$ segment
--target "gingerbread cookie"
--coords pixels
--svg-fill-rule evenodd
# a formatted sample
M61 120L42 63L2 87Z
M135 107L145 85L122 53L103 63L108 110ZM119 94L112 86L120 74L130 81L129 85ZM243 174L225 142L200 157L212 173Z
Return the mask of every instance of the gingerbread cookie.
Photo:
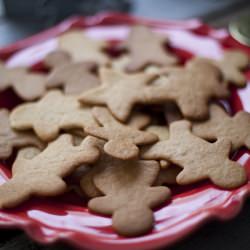
M161 204L170 197L170 190L166 187L151 187L155 180L159 171L159 166L157 162L153 161L144 161L140 160L128 161L115 160L102 171L94 177L94 183L105 196L91 199L88 204L89 210L106 215L112 215L112 224L115 231L120 234L126 236L138 236L143 234L152 229L154 221L153 213L151 209Z
M153 75L140 73L131 75L115 71L110 69L106 69L102 68L100 71L101 85L100 87L95 88L83 93L79 98L80 102L89 104L98 105L107 105L110 110L115 117L123 122L127 120L132 110L133 106L137 103L142 103L147 102L148 98L144 92L144 88L146 88L150 81L152 81L157 76Z
M33 103L28 103L20 105L13 110L10 116L11 127L18 130L34 129L39 138L40 138L44 141L49 141L57 137L61 129L83 128L86 126L96 126L96 122L93 117L91 113L91 108L86 106L81 106L78 102L76 98L72 96L66 96L62 94L59 90L49 91L41 100Z
M46 76L42 74L33 72L29 72L28 69L19 67L17 68L7 68L4 64L0 62L0 91L4 91L8 88L12 88L17 95L24 100L33 100L40 97L45 94L46 90L45 84L45 80Z
M45 59L45 64L50 67L52 67L52 71L49 74L46 80L46 88L53 88L63 86L64 93L69 94L76 94L76 95L99 85L99 81L98 77L94 75L91 71L95 68L95 64L90 62L80 62L72 63L70 56L66 52L60 51L56 51L49 54Z
M92 110L92 112L95 118L101 126L88 126L85 128L85 132L90 135L95 136L101 139L107 140L104 146L104 151L108 154L114 157L125 160L131 159L137 157L139 153L138 145L144 145L152 143L158 140L157 136L151 133L145 131L141 131L134 128L121 123L115 119L109 111L105 108L97 107Z
M144 26L134 26L131 30L128 38L125 43L125 47L129 50L129 61L126 66L126 71L133 72L138 71L143 69L149 65L155 65L160 66L176 64L178 58L169 52L164 48L164 44L168 42L166 37L162 37L157 34L153 32L148 28Z
M100 105L107 105L108 107L116 118L122 121L126 120L135 104L139 103L144 104L164 104L168 102L175 101L179 107L183 115L188 118L199 119L206 117L208 114L208 101L213 98L228 98L229 92L225 84L221 82L219 78L220 72L216 67L204 60L200 59L199 62L197 60L189 62L184 69L178 69L178 73L175 71L167 76L163 76L157 80L152 85L152 81L158 76L149 74L141 73L130 75L112 70L102 69L100 73L102 85L98 88L92 89L82 94L79 100L84 103Z
M97 160L99 156L99 151L92 143L92 139L88 137L84 139L80 146L74 146L72 143L72 136L65 134L62 135L56 140L50 143L44 151L40 152L36 149L32 148L26 148L20 151L12 168L13 176L9 181L0 186L0 207L5 208L14 207L18 205L33 196L55 196L61 194L67 190L67 186L63 179L66 176L73 172L73 170L81 164L86 163L91 163Z
M92 39L88 37L80 30L73 30L67 32L63 34L58 37L58 46L59 50L62 50L68 52L72 58L74 62L91 62L95 63L99 65L105 65L109 63L110 61L109 57L103 52L103 49L107 46L106 42Z
M232 150L234 151L244 146L250 149L250 113L242 111L238 112L235 116L231 117L219 106L214 104L210 106L210 116L209 120L202 122L197 122L193 123L193 127L192 130L194 134L205 139L209 140L222 139L224 138L229 140L232 144Z
M156 81L154 83L148 90L153 101L158 102L174 101L178 106L182 114L186 117L192 119L200 119L205 118L208 114L208 102L213 98L225 98L229 96L229 91L225 83L220 81L220 71L213 65L206 60L207 59L195 59L189 61L184 68L176 68L171 71L165 76L163 76Z
M8 110L4 109L0 109L0 159L5 159L7 158L12 154L13 148L18 148L26 146L35 146L41 148L43 147L43 145L35 135L29 132L18 132L10 128L9 114Z
M170 161L170 162L179 166L184 169L177 175L177 183L182 185L189 184L209 178L215 185L224 188L235 188L240 186L247 181L247 177L245 169L236 162L232 161L228 158L231 148L231 144L229 140L225 139L220 139L214 143L210 143L196 136L191 133L191 123L185 120L172 123L170 126L170 139L163 141L161 141L151 146L142 153L142 157L145 159L162 159Z

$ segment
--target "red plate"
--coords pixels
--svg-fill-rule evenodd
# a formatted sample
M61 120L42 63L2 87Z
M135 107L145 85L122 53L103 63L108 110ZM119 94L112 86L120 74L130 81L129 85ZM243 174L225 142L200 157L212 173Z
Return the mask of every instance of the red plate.
M133 238L122 238L112 231L110 218L90 213L86 207L86 202L73 195L66 195L59 198L43 199L34 199L15 209L7 210L0 210L0 224L1 228L16 227L21 228L34 240L44 243L50 243L59 240L65 240L72 244L81 248L96 249L118 249L122 250L133 249L150 249L169 245L191 232L208 220L216 218L223 220L231 218L238 213L250 190L250 183L231 191L220 190L209 183L202 183L198 185L185 187L174 187L172 200L156 210L154 214L156 222L153 230L145 236ZM47 53L57 47L55 36L73 27L79 27L86 30L90 36L110 40L119 40L125 37L131 24L138 23L148 25L169 37L172 48L184 61L195 54L214 58L219 57L225 48L241 48L250 54L250 49L239 44L229 36L225 30L215 30L197 20L177 21L157 21L131 17L118 14L101 14L90 18L76 17L71 18L49 30L9 46L0 50L0 57L7 60L8 66L26 65L36 67ZM243 109L250 112L250 83L246 88L241 90L233 90L233 95L230 101L230 106L234 112ZM8 91L0 95L0 105L6 107L13 107L17 102L16 98L12 92ZM246 169L250 171L250 151L242 150L234 156ZM7 164L0 166L0 182L2 183L11 176ZM246 74L250 82L250 70Z

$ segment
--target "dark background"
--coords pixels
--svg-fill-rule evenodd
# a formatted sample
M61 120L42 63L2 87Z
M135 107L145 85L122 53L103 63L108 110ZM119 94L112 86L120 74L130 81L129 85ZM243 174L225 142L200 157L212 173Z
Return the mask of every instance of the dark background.
M100 11L119 11L128 12L140 16L162 19L185 19L195 17L199 17L205 22L215 27L227 27L230 21L238 19L242 15L250 15L250 0L212 0L208 1L202 0L138 0L131 1L127 0L70 0L0 0L0 47L45 29L57 23L63 19L73 14L92 15ZM171 250L239 250L250 250L250 201L247 201L239 215L234 219L223 223L215 221L208 223L188 237L172 247ZM72 248L65 243L61 243L49 246L42 246L30 240L23 232L16 230L0 230L0 250L71 250Z

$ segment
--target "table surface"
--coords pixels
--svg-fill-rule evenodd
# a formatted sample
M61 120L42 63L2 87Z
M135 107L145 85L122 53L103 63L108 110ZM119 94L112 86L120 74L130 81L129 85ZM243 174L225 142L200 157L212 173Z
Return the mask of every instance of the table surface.
M215 27L226 27L230 21L242 14L250 13L250 2L237 0L217 1L208 1L188 0L190 1L178 0L173 1L167 0L134 0L134 6L132 9L132 14L153 18L170 19L183 19L193 17L199 17L205 22ZM237 249L244 250L250 250L250 239L249 235L250 227L250 200L245 202L243 209L237 217L229 221L225 222L213 221L202 227L191 235L181 241L169 249L174 250L201 249L204 250L222 250L220 249L233 250ZM64 243L60 243L48 246L43 246L36 243L31 240L22 232L18 230L1 230L0 237L0 250L70 250L74 248ZM0 0L0 46L4 45L40 31L45 27L37 23L30 24L30 22L20 22L15 20L11 20L1 15L3 11L1 8L1 0Z

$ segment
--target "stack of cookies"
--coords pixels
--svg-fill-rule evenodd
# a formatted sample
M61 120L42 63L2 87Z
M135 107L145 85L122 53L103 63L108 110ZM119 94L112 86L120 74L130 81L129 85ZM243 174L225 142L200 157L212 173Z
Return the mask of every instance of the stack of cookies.
M73 185L78 194L87 198L89 211L112 217L114 231L124 236L139 236L148 232L154 227L154 218L153 209L169 201L173 185L186 185L206 180L223 189L231 189L239 187L247 182L246 170L238 163L230 159L230 154L243 147L250 148L250 114L243 111L237 113L233 116L229 115L219 102L230 97L230 86L245 87L246 81L242 70L248 66L248 57L240 51L227 50L220 60L216 60L194 57L182 65L176 55L168 49L170 45L167 39L142 26L133 26L125 42L116 45L114 49L119 50L119 58L108 54L111 45L104 41L92 40L79 30L73 30L65 33L58 37L58 50L47 55L43 62L48 73L31 72L26 68L9 68L0 63L0 91L10 88L24 101L10 112L4 109L0 109L0 159L4 160L13 155L13 151L17 148L17 154L12 167L12 178L0 186L0 208L15 207L34 196L43 197L57 196L69 191ZM73 184L67 183L70 178L75 180Z

